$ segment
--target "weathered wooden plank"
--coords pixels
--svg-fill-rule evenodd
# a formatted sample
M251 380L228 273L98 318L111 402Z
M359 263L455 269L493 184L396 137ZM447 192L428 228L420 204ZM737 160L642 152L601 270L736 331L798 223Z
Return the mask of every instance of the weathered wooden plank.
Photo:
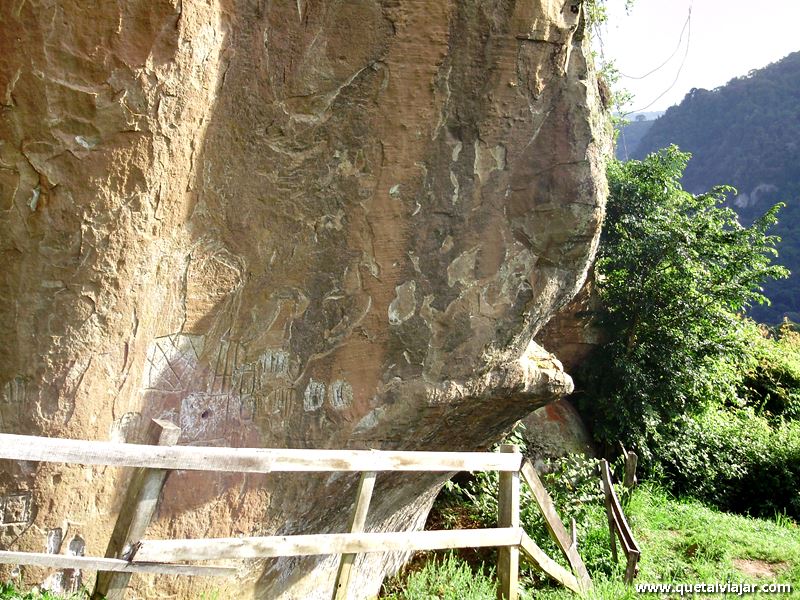
M636 453L630 451L625 454L626 459L625 462L625 473L623 482L623 486L628 490L630 490L636 485L636 470L638 462L638 457Z
M582 586L587 590L591 588L591 578L576 548L572 544L572 537L566 530L560 517L557 512L553 501L531 463L526 459L522 463L521 473L531 490L542 512L546 524L551 535L566 558Z
M244 559L273 557L377 552L434 550L439 549L517 546L520 541L522 529L514 527L504 528L402 532L373 532L237 538L180 539L174 540L143 540L135 557L136 561L155 562L198 561L222 559Z
M579 595L584 595L584 591L581 586L576 577L552 559L524 532L521 539L521 548L524 554L530 559L533 564L548 576Z
M609 466L607 460L601 460L601 474L606 501L606 506L611 532L612 555L616 563L617 558L616 547L616 538L618 534L627 560L626 565L625 580L626 584L631 584L636 574L636 569L641 553L640 549L630 528L612 484Z
M628 530L628 526L623 514L612 504L612 511L619 538L622 545L624 554L627 556L634 552L639 552L638 547L635 542L631 537L631 534Z
M426 471L431 472L494 471L507 472L520 470L520 459L518 455L497 453L357 450L234 448L187 446L166 447L96 441L72 440L8 434L0 434L0 459L29 461L61 462L92 465L231 472L348 472L371 471Z
M130 562L118 559L43 553L35 553L4 551L0 550L0 564L8 564L31 565L57 569L78 569L96 571L104 571L130 573L153 573L175 575L206 576L233 576L237 569L228 567L169 564L154 562Z
M350 533L363 533L376 478L376 472L366 472L362 474L357 492L355 505L350 525ZM334 600L343 600L347 597L347 593L352 565L357 554L342 554L338 570L333 594Z
M498 527L520 527L520 481L518 472L499 473L498 500ZM497 595L500 600L518 600L519 549L516 545L498 548L498 561L497 566L498 582ZM500 453L519 454L519 450L517 446L510 444L503 444L500 448Z
M134 473L129 483L105 556L109 558L121 558L127 547L143 538L155 512L157 502L169 471L164 469L153 469L139 468ZM131 576L129 572L110 573L98 572L92 600L123 600ZM162 446L173 446L177 444L182 430L171 422L152 419L144 437L145 443Z
M633 535L611 481L610 470L607 461L604 460L601 464L601 469L604 487L607 491L610 500L612 515L620 536L620 540L624 547L626 555L633 551L640 553L640 549Z
M623 554L627 557L630 553L632 549L630 545L626 541L621 524L612 504L611 509L611 528L612 535L622 546ZM614 558L614 554L612 551L612 558Z
M628 556L625 575L624 578L624 582L629 585L632 583L637 573L637 565L640 557L640 553L634 549Z
M604 495L604 499L610 535L610 543L613 561L616 565L618 559L617 544L616 540L618 533L617 526L615 522L614 512L612 506L612 497L613 487L611 483L609 466L607 460L603 459L600 462L601 478Z

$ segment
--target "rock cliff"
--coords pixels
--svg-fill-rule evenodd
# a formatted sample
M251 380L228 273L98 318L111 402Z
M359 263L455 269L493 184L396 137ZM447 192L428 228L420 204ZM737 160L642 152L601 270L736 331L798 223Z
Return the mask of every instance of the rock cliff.
M581 286L597 242L605 196L603 162L610 138L584 41L583 9L579 0L411 1L132 0L125 2L17 0L0 3L0 431L135 442L148 418L163 417L183 427L181 444L244 446L471 450L486 447L517 419L572 389L570 378L532 338ZM357 478L341 476L234 476L176 472L169 479L150 538L337 531L347 522ZM85 544L85 554L103 555L128 473L110 469L5 462L0 470L0 547L38 552ZM222 597L327 598L336 561L329 558L253 562L231 583L135 576L138 596L197 598L204 589L220 588ZM378 477L369 529L421 527L441 476ZM356 585L367 597L404 557L373 555L358 560ZM30 582L47 574L25 567Z

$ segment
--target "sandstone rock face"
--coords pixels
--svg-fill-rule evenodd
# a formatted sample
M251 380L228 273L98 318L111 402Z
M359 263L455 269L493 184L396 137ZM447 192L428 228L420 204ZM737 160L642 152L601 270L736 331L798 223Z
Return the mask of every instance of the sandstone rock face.
M548 463L571 454L580 454L588 456L596 456L592 440L582 419L577 411L568 399L564 398L551 403L536 410L522 421L525 427L523 434L527 443L527 455L533 458L536 469L547 470Z
M603 333L595 317L602 309L601 301L598 295L592 270L584 285L570 302L553 317L536 335L536 339L547 345L548 350L556 354L568 373L573 373L592 351L603 343Z
M133 0L122 2L17 0L0 3L0 312L0 429L4 432L135 442L150 417L168 418L183 427L182 444L281 447L475 449L487 446L517 419L571 390L571 381L531 338L581 287L597 241L604 200L603 157L610 139L586 53L580 0L410 2L399 0L265 2L254 0ZM243 476L176 472L170 478L150 538L338 531L347 523L357 476ZM6 462L0 470L0 547L34 551L67 551L85 544L86 555L103 554L129 473L106 469ZM223 598L329 598L335 559L254 561L232 582L134 577L138 596L194 598L215 587ZM368 524L371 530L420 527L442 477L380 475ZM358 560L355 587L368 597L403 557L372 555ZM47 574L25 567L28 581Z

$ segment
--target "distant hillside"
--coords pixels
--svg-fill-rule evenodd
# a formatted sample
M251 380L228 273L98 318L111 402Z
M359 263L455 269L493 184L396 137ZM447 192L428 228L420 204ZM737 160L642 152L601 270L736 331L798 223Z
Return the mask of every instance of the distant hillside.
M616 158L623 161L634 157L634 153L639 146L646 133L647 133L656 121L642 118L630 121L623 126L619 127L615 150Z
M732 184L739 192L732 203L744 222L750 221L776 202L783 201L788 205L780 214L780 222L775 231L782 239L779 261L793 271L790 279L769 284L765 291L774 304L769 308L756 307L752 315L761 321L777 322L786 314L795 321L800 319L800 52L796 52L777 62L733 80L714 90L692 89L679 105L673 107L647 127L635 148L630 141L637 133L627 131L632 124L642 127L648 122L633 123L624 130L629 158L641 159L647 154L673 143L694 154L683 179L685 189L697 193L719 184Z
M639 145L642 139L652 126L657 118L661 117L665 111L650 111L621 115L616 115L624 117L624 125L618 126L618 135L615 150L616 158L623 161L633 158L633 153Z

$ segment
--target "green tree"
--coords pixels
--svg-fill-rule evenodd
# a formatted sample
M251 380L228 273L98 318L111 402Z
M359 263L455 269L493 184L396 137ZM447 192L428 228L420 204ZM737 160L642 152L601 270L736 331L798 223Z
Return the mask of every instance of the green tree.
M733 211L722 206L732 187L718 187L696 196L682 189L680 180L690 156L673 145L640 161L613 162L608 169L610 196L596 267L597 284L604 310L599 320L608 340L587 364L581 379L583 390L578 403L592 424L597 440L612 446L619 440L638 449L646 466L654 464L651 450L663 433L661 425L683 415L699 411L710 402L727 398L735 402L736 386L742 370L736 364L747 356L742 311L752 304L768 302L761 292L763 281L789 275L785 268L771 264L778 238L767 234L781 205L775 205L749 227L742 227Z

